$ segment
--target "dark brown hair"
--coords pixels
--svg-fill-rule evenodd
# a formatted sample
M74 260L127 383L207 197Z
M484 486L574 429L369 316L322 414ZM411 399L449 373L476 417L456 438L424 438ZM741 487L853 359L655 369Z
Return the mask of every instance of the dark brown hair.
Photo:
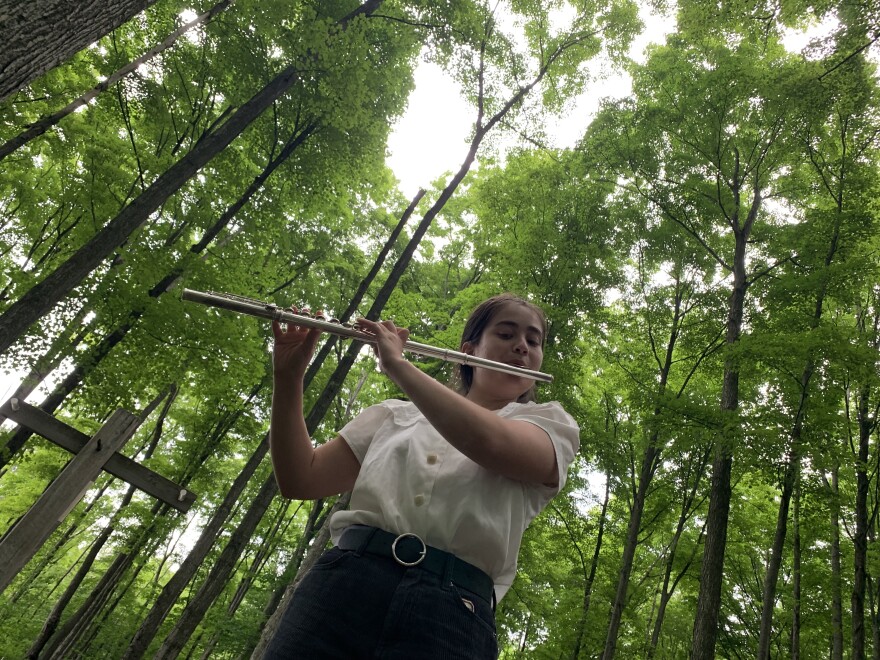
M502 293L486 300L479 304L471 313L465 325L461 338L460 347L466 342L477 345L485 330L497 312L505 305L509 303L521 305L534 312L539 318L541 325L541 341L543 346L547 331L547 321L543 310L538 306L512 293ZM453 384L459 393L465 395L469 392L473 381L473 367L466 365L456 364L453 376ZM534 382L531 387L516 400L520 403L536 401L536 388Z

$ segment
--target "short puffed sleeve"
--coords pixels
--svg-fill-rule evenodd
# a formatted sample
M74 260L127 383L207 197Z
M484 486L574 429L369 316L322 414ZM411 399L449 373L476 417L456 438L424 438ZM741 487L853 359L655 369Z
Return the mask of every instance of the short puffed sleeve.
M558 477L558 484L554 487L545 487L547 494L554 495L564 487L567 477L568 468L572 463L580 445L579 427L573 417L566 412L558 401L543 403L530 403L515 407L509 418L528 422L541 428L547 433L553 446L557 461Z
M380 403L366 408L340 430L339 435L343 437L357 458L358 462L362 464L370 444L381 427L389 421L393 421L393 415L388 401Z

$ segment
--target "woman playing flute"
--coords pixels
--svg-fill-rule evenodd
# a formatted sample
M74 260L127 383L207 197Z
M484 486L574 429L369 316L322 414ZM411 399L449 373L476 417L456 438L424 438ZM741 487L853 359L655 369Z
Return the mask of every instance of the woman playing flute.
M515 578L517 556L525 528L563 486L579 444L579 427L557 402L536 403L533 381L517 375L457 364L459 392L447 388L401 357L409 332L389 322L360 321L361 328L374 335L382 371L407 395L409 402L392 399L365 409L328 442L314 449L303 416L303 378L321 331L274 324L274 386L270 433L271 458L282 496L298 499L319 498L352 491L349 510L337 512L330 521L333 549L327 550L299 584L265 656L272 658L460 658L489 659L498 656L493 610ZM485 300L468 317L459 350L468 354L535 370L540 369L547 321L540 308L516 296L505 294Z

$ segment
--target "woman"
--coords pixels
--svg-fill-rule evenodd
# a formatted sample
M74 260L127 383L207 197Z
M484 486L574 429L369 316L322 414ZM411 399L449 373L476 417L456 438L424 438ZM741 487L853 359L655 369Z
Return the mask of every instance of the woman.
M382 370L406 394L410 401L390 400L366 409L323 446L313 448L302 414L304 374L320 334L316 329L274 327L274 384L270 434L271 456L281 494L294 499L319 498L352 490L350 509L336 513L330 523L335 547L325 553L299 585L265 657L286 658L495 658L497 654L493 608L513 582L523 530L562 487L579 443L578 426L558 403L534 403L534 382L516 375L460 365L458 393L437 382L401 356L409 333L390 322L359 320L359 325L374 336ZM510 293L487 299L473 311L464 329L461 352L534 370L540 369L547 323L541 309Z

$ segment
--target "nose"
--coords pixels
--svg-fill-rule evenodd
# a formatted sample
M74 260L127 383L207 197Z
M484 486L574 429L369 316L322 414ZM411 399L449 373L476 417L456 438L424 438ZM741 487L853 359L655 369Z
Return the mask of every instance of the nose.
M524 336L519 336L514 346L514 351L524 355L528 354L529 350L528 342Z

